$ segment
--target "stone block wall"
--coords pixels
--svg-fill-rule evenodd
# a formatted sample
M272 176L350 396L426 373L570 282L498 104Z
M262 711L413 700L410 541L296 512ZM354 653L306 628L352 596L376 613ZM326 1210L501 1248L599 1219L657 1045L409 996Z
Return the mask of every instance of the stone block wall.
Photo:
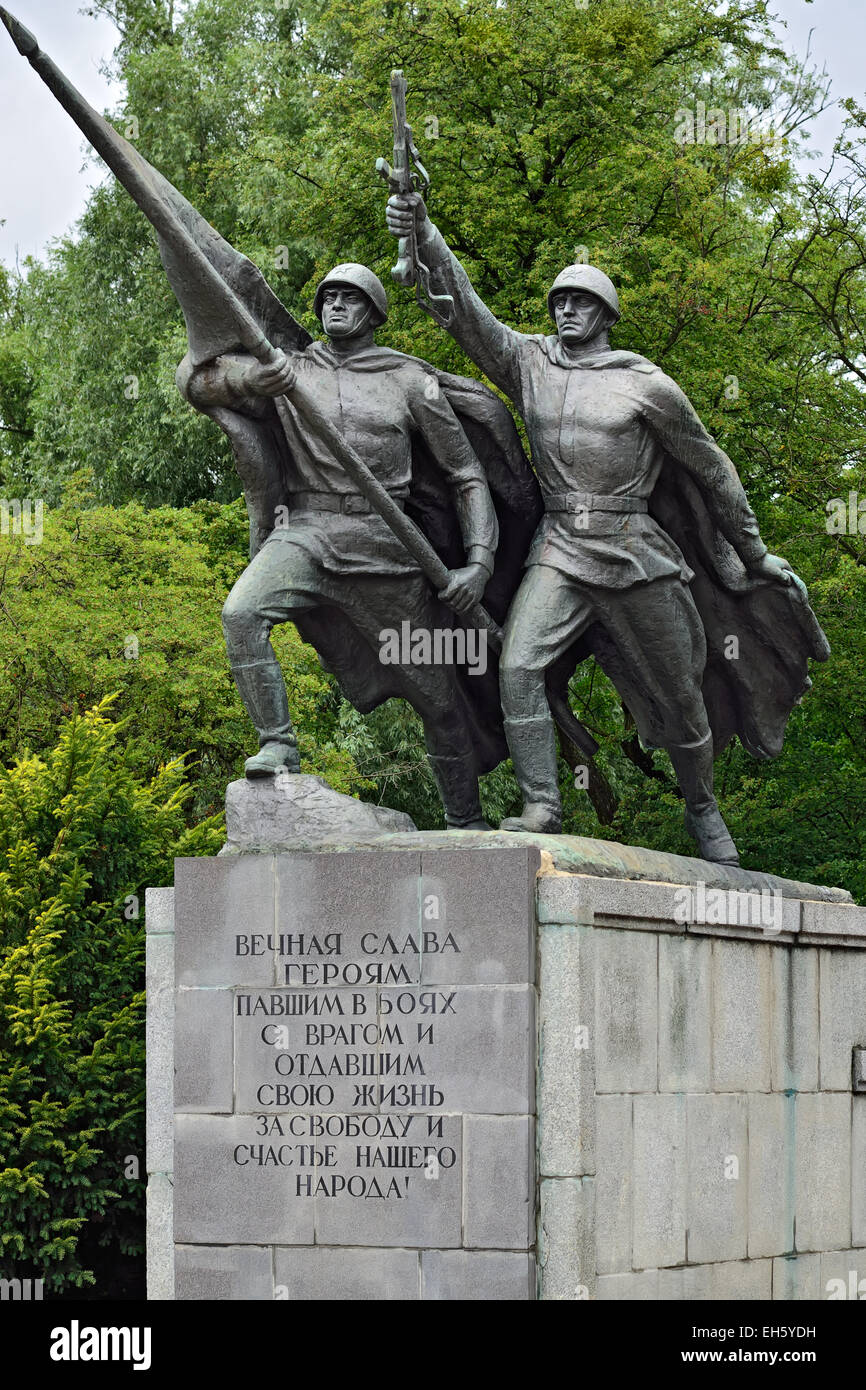
M853 1090L852 1055L866 1044L866 910L816 897L824 890L705 867L708 874L742 888L775 885L771 915L712 921L696 862L613 848L616 854L682 873L683 883L609 876L611 847L597 845L597 872L560 872L549 853L507 838L419 835L361 849L179 861L176 888L148 892L148 1272L150 1298L677 1300L785 1300L853 1297L866 1292L866 1093ZM261 1086L281 1083L263 1027L281 1019L244 1014L243 996L283 999L300 992L337 995L380 1027L424 994L452 1000L445 1013L415 1018L402 1043L424 1051L425 1075L393 1079L435 1087L410 1108L421 1126L431 1120L456 1162L432 1181L398 1168L412 1203L360 1201L347 1194L296 1202L297 1171L231 1162L237 1146L271 1142L255 1133L257 1113L283 1113L287 1106L263 1104ZM400 981L355 979L372 957L360 947L360 931L406 935L407 926L423 949L396 956L410 973ZM359 1103L353 1082L337 1075L328 1113L395 1117L406 1109L372 1094ZM340 932L342 979L324 979L325 956L297 937ZM451 930L460 951L424 950L425 903L436 899L438 943ZM333 1137L332 1171L352 1171L356 1140ZM314 1050L323 1066L347 1049L318 1035ZM300 1036L294 1031L276 1050L297 1052ZM390 1046L380 1032L374 1051Z
M778 900L775 923L752 926L741 901L730 925L681 920L684 892L673 885L554 874L539 877L539 928L541 971L539 1086L540 1259L543 1298L817 1300L866 1277L866 1094L852 1094L852 1049L866 1043L866 910L849 905L796 899Z

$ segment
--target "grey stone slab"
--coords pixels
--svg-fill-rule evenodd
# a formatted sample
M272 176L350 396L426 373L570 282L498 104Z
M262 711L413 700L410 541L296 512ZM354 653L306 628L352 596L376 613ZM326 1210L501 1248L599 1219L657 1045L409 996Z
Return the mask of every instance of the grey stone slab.
M815 939L819 944L841 942L856 948L866 946L866 908L852 904L835 903L815 901L804 901L802 929L804 936Z
M151 1173L147 1186L146 1200L147 1300L152 1301L172 1300L175 1296L174 1279L173 1200L173 1186L171 1176L166 1173Z
M599 1274L619 1273L631 1270L633 1174L632 1096L598 1096L596 1150L597 1160L596 1195L596 1266Z
M422 879L420 887L422 943L426 935L430 944L421 957L421 978L424 983L489 985L535 983L535 884L541 856L537 848L522 846L509 851L504 849L457 851L437 850L421 854ZM460 950L440 949L451 935Z
M265 855L251 855L234 857L176 859L175 868L176 984L201 986L270 985L276 982L274 950L268 947L267 938L274 935L275 882L273 857Z
M819 1049L818 982L818 952L814 949L800 947L775 950L771 954L772 988L773 1005L771 1027L771 1078L773 1091L811 1091L817 1089Z
M147 934L172 934L174 930L174 899L175 891L173 887L161 887L157 888L147 888L145 892L145 929Z
M647 1271L643 1273L653 1275L655 1279L655 1291L653 1297L659 1301L684 1301L683 1280L684 1268L676 1267L654 1271Z
M382 1109L394 1108L385 1094L395 1081L436 1088L443 1096L441 1103L446 1110L485 1114L526 1114L534 1112L535 1068L535 991L530 987L423 986L415 990L380 990L380 1016L383 1023L399 1023L408 1051L420 1058L424 1070L403 1078L383 1077ZM425 997L433 1012L422 1012ZM418 1007L408 1008L413 998Z
M626 845L568 835L549 835L524 832L442 830L434 831L358 833L348 840L307 841L303 848L327 855L345 852L346 848L405 853L414 851L491 849L498 848L512 850L519 846L537 847L544 855L542 867L594 879L638 882L642 884L667 884L675 887L702 882L711 887L733 888L738 891L777 890L786 898L851 903L851 895L846 890L802 883L772 875Z
M770 1025L771 1007L770 946L734 940L713 940L713 1084L716 1091L770 1091Z
M233 992L227 989L198 989L182 988L177 991L175 1014L175 1067L174 1104L177 1111L219 1113L230 1113L233 1108Z
M597 881L586 876L548 871L541 871L536 882L536 911L539 924L573 925L592 925L594 917L592 898Z
M657 1273L657 1298L661 1301L692 1302L712 1299L712 1265L694 1265L682 1267L660 1269Z
M799 940L801 924L801 903L768 886L720 889L700 883L680 890L684 900L677 913L687 918L688 934L717 936L722 939L740 939L776 943L789 943Z
M850 1091L853 1046L866 1044L866 955L851 950L821 950L819 963L820 981L820 1085L822 1090Z
M773 1261L769 1259L716 1263L709 1266L710 1284L709 1298L722 1301L770 1301L772 1296L772 1273Z
M420 1254L418 1250L396 1249L316 1247L307 1248L277 1247L275 1251L275 1298L288 1301L414 1301L420 1299Z
M828 1301L863 1301L866 1297L866 1249L844 1249L825 1252L820 1255L821 1267L821 1299Z
M748 1253L750 1258L780 1255L793 1250L794 1244L797 1104L793 1095L768 1094L751 1094L748 1098L749 1153L748 1172L749 1213L748 1222Z
M596 1011L596 1086L598 1093L655 1091L657 1078L657 1031L658 939L654 934L634 933L595 929Z
M258 852L282 848L298 843L336 838L344 841L355 834L409 832L417 829L410 817L404 813L370 803L334 791L322 778L313 775L282 772L276 776L252 780L241 778L229 784L226 795L227 844L221 853Z
M851 1097L847 1094L818 1094L798 1094L796 1101L796 1214L795 1239L797 1252L841 1249L849 1245L851 1229Z
M595 1179L591 1177L542 1179L539 1187L538 1254L540 1296L544 1301L583 1300L594 1296L596 1284L595 1253Z
M418 1049L406 1044L410 1026L400 1019L378 1019L376 989L312 989L272 990L260 997L267 1014L256 1012L258 997L239 991L234 1013L236 1110L241 1113L258 1113L264 1106L268 1112L290 1109L315 1110L324 1105L339 1112L377 1110L375 1101L358 1101L358 1083L402 1080L402 1071L379 1076L379 1068L405 1065L403 1060Z
M773 1260L773 1301L818 1301L823 1296L820 1275L821 1256L817 1254L777 1258Z
M465 1115L463 1126L463 1243L467 1248L529 1250L535 1242L535 1151L533 1118L528 1116Z
M859 1094L852 1097L852 1139L851 1143L852 1211L852 1246L866 1246L866 1095Z
M659 1270L647 1270L646 1271L599 1276L597 1280L595 1297L599 1301L657 1301L659 1297Z
M453 1115L435 1116L403 1114L399 1118L410 1123L405 1139L358 1137L333 1139L334 1163L332 1170L317 1172L335 1194L315 1197L315 1243L323 1245L424 1247L459 1247L462 1241L462 1118Z
M177 1244L176 1249L176 1299L186 1301L238 1301L242 1300L271 1301L274 1295L271 1251L267 1247L251 1245L211 1246Z
M595 1007L594 934L591 926L545 925L539 929L540 979L538 1045L538 1148L539 1170L543 1176L576 1176L594 1172L595 1086Z
M298 1194L298 1183L309 1177L315 1186L315 1169L304 1161L301 1145L313 1146L314 1140L290 1135L262 1138L255 1117L178 1114L175 1121L175 1241L193 1244L314 1244L314 1198ZM259 1164L250 1152L254 1146L272 1147L278 1158L282 1147L284 1163ZM240 1148L238 1163L233 1160L236 1150Z
M146 1063L146 1167L148 1172L170 1172L172 1167L173 1137L174 1015L174 937L169 934L154 934L146 937L146 1014L145 1037Z
M281 984L297 986L345 984L356 987L378 983L419 983L422 922L420 904L420 853L410 852L397 854L343 851L333 854L300 853L277 855L277 925L281 940L278 958ZM325 956L310 948L312 935L319 940L335 933L340 939L339 955ZM338 975L324 969L337 966Z
M658 1298L662 1300L686 1302L705 1301L764 1301L770 1299L772 1282L772 1260L749 1260L698 1264L672 1269L659 1269L657 1278ZM714 1340L707 1346L718 1347L719 1343Z
M534 1299L536 1277L534 1260L530 1255L508 1252L425 1250L421 1255L422 1299L426 1301L528 1301Z
M681 891L676 884L613 878L587 877L575 875L574 886L570 893L566 887L556 888L557 881L565 884L568 880L552 878L546 891L547 899L543 907L548 920L570 920L554 917L553 913L566 908L569 901L585 904L582 910L592 909L596 925L615 927L626 930L647 929L665 932L682 932L685 926L675 918L675 910ZM588 920L578 907L573 917L578 922Z
M662 1095L636 1095L633 1102L634 1165L633 1188L633 1265L640 1270L683 1263L686 1257L686 1182L687 1168L686 1101L684 1096Z
M711 944L708 940L661 936L659 940L659 1024L658 1047L659 1091L707 1092L711 1087L711 1013L710 1008Z
M689 1261L696 1263L714 1263L745 1258L747 1242L748 1170L746 1097L730 1095L690 1095L687 1100L688 1196L687 1212Z

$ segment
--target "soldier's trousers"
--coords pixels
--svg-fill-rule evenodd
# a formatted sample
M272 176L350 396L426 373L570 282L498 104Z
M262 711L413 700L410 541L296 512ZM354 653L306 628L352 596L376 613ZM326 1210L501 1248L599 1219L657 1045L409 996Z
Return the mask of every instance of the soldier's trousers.
M703 626L687 585L676 575L618 590L587 585L547 565L533 565L528 569L510 609L506 624L506 639L500 663L500 687L504 716L511 722L549 717L544 680L545 672L593 623L600 623L617 652L609 674L634 717L643 743L655 748L690 747L705 743L710 733L701 687L706 658L706 642Z
M349 620L359 642L375 655L382 629L399 628L401 620L410 619L413 628L433 629L443 620L426 582L420 574L388 575L367 574L335 575L289 540L273 538L264 544L235 584L223 608L223 627L231 666L277 661L269 638L273 625L298 618L311 609L337 609ZM473 778L474 761L465 723L465 711L454 666L414 665L388 665L388 681L411 703L423 721L428 754L465 758L468 777ZM351 663L352 652L342 653L344 666ZM337 661L330 666L341 679Z

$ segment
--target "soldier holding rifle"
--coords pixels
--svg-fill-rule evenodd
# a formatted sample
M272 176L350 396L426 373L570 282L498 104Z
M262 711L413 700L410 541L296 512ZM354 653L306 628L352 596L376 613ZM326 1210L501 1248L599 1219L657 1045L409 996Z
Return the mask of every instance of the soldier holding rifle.
M526 558L526 574L509 611L499 673L506 736L524 800L523 814L504 822L502 829L555 832L562 828L556 744L544 680L552 670L594 652L633 715L644 744L668 750L685 803L685 824L705 860L737 865L738 855L713 792L714 753L737 731L756 757L777 753L789 708L808 685L805 656L826 657L828 648L806 602L805 589L786 561L768 553L732 462L711 438L684 393L663 371L635 353L611 350L607 334L621 316L616 288L603 272L584 263L570 266L556 277L547 299L555 334L520 334L496 318L475 292L467 274L429 218L421 192L405 189L390 196L386 216L391 234L415 243L433 294L449 297L453 307L439 319L476 365L505 393L525 423L546 509ZM775 611L783 623L781 652L767 645L765 632L776 624ZM732 656L725 671L725 638Z

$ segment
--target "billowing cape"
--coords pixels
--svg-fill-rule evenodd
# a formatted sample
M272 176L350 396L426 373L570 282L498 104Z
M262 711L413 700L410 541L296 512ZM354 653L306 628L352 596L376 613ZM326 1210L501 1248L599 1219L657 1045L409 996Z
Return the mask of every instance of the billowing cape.
M650 515L677 544L694 575L690 588L706 634L707 658L702 689L717 756L736 734L749 753L760 760L780 754L790 712L810 687L808 658L823 661L830 655L830 646L811 608L803 583L753 578L714 520L712 505L692 473L667 453L648 505ZM599 624L595 624L568 650L548 675L549 688L564 689L579 662L592 653L615 685L634 716L643 741L653 745L653 712L642 704L641 696L620 653ZM657 370L649 360L628 351L605 350L581 361L580 369L611 368ZM736 658L731 658L731 637L737 638Z

